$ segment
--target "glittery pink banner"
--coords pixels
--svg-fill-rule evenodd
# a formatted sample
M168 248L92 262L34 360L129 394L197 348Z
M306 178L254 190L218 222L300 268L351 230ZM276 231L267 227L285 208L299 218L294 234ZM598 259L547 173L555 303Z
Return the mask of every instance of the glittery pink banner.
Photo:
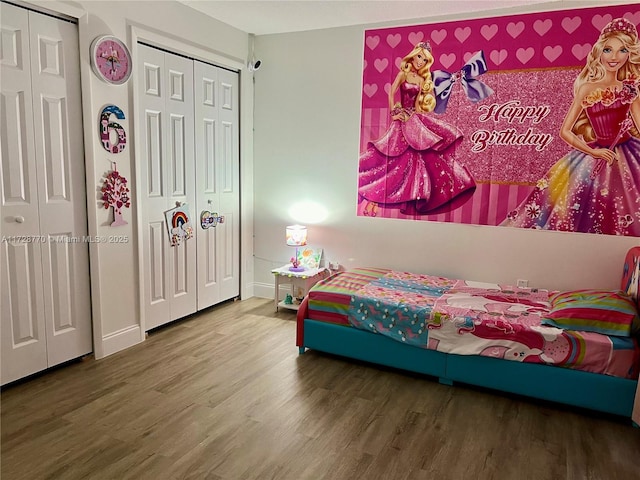
M572 149L559 137L560 128L573 100L573 85L603 27L615 18L624 17L637 26L640 22L640 5L633 4L471 20L370 30L365 30L361 122L358 215L490 225L501 225L511 211L521 203L550 168ZM421 42L429 43L434 62L430 69L432 73L439 70L455 76L481 50L486 64L486 71L477 77L494 92L487 97L473 104L463 88L459 77L454 79L445 113L426 114L461 130L463 138L455 148L455 160L467 169L476 185L474 194L461 205L442 213L402 212L398 205L367 199L361 186L370 187L370 182L378 182L384 189L391 181L379 176L363 177L364 164L363 157L371 143L390 133L389 91L399 71L402 58ZM398 163L387 168L412 170L406 165ZM399 91L394 101L401 100Z

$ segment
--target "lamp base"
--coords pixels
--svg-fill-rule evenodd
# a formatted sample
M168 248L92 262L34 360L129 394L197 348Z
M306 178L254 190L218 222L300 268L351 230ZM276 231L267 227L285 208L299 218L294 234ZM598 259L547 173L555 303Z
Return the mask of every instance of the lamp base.
M307 269L303 266L300 266L296 267L293 266L289 267L289 270L293 272L301 272L306 270Z

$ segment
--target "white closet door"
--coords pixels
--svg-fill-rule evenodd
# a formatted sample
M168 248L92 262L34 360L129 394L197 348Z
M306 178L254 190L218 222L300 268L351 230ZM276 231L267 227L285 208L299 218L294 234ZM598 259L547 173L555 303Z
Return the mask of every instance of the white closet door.
M239 201L239 114L238 74L196 61L195 66L196 170L197 212L208 211L224 218L224 222L207 229L198 228L198 309L202 309L239 295L239 246L240 242Z
M1 3L1 67L2 125L1 129L2 181L2 269L1 346L2 350L1 379L3 384L47 368L46 340L41 258L42 243L22 241L29 239L39 239L40 231L38 220L38 186L36 178L36 162L33 127L30 46L27 10Z
M2 235L6 237L2 245L2 384L88 353L92 351L88 258L87 243L64 241L70 237L81 238L86 235L86 205L77 28L74 24L2 3L2 206Z
M196 225L195 208L195 178L193 132L193 61L143 45L138 45L139 98L141 105L139 134L142 156L140 186L143 199L140 207L143 227L142 240L144 245L142 262L145 297L145 329L148 330L196 311L196 241L194 237L176 247L170 247L164 212L176 206L176 202L189 204L192 223Z
M190 218L194 231L194 237L182 243L178 246L169 248L170 260L173 269L171 287L171 319L175 320L195 312L197 299L196 284L196 247L195 229L198 222L195 203L195 175L193 89L193 61L176 55L165 53L167 96L167 142L166 168L170 201L169 208L186 203L189 207Z
M139 188L142 202L139 208L141 213L143 252L142 266L143 270L141 276L144 282L145 321L147 329L169 322L171 318L169 292L169 282L168 245L165 220L162 212L167 209L168 199L162 156L164 152L164 99L162 95L165 87L163 79L164 65L164 56L163 52L140 45L138 49L138 72L141 77L138 83L140 90L139 95L142 106L140 113L139 141L141 154Z
M80 68L77 27L73 24L30 11L33 107L36 156L38 160L38 175L40 233L48 238L42 249L43 277L45 288L44 300L47 338L47 352L49 367L91 352L92 344L88 244L78 240L87 236L86 189L81 105Z

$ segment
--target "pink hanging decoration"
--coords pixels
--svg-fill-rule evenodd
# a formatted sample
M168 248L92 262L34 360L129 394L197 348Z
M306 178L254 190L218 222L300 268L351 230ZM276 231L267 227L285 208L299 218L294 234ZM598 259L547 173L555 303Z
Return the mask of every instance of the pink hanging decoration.
M122 207L130 208L130 204L129 189L127 185L127 179L118 173L115 162L113 162L114 169L108 173L101 188L103 205L105 209L113 206L114 212L114 220L111 224L112 227L126 225L127 223L122 216Z

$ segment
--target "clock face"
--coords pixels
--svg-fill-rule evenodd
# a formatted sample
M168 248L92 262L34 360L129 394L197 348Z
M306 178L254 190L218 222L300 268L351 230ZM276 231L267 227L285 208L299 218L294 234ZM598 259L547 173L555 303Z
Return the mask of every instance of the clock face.
M114 84L122 84L126 82L130 76L132 69L131 56L126 46L119 40L112 36L103 36L95 39L91 47L92 55L91 59L94 71L98 77L107 82Z

